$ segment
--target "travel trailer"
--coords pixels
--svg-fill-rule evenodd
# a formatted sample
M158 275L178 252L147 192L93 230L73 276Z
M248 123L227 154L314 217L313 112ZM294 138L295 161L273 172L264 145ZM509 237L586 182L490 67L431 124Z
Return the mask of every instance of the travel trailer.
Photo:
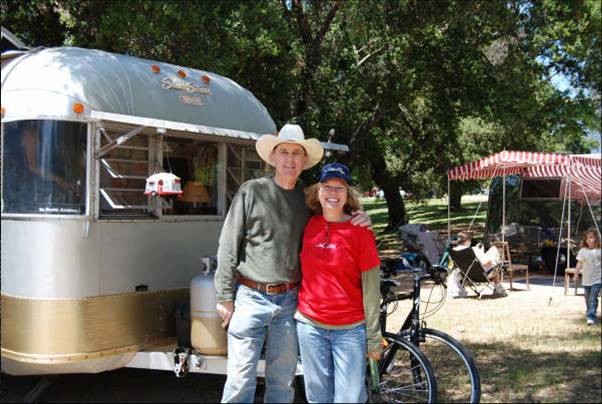
M99 372L125 366L161 368L150 355L159 351L164 363L174 358L155 348L175 345L175 306L188 300L191 281L217 249L218 239L228 206L242 181L266 174L266 169L253 146L259 135L276 132L276 127L266 108L247 90L229 79L210 72L103 51L60 46L2 53L1 88L1 147L1 269L1 343L2 371L14 375ZM159 192L145 192L146 179L157 173L173 174L182 183L177 196L161 196ZM216 369L196 357L197 371L212 372ZM224 356L211 357L219 362L219 369L225 370ZM345 150L343 146L331 145L332 150Z
M564 211L563 239L566 239L567 223L570 217L571 239L577 243L583 231L600 223L600 200L587 201L582 199L566 203L563 193L565 178L558 177L540 178L527 178L517 175L506 176L505 192L506 196L505 211L506 226L504 232L505 237L512 247L518 251L517 258L537 269L551 273L555 272L557 255L559 260L557 272L563 275L568 256L570 266L574 266L576 250L568 253L565 240L561 240L559 253L559 235ZM490 239L500 239L502 226L502 202L503 196L502 177L492 178L489 192L486 225L486 233Z

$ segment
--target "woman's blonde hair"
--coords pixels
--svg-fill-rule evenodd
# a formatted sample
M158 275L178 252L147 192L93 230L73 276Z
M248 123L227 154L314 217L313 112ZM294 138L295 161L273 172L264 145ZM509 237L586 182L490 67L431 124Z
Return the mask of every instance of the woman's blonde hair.
M319 182L310 186L305 189L305 198L306 204L314 214L322 214L322 208L318 194L321 184ZM342 210L347 214L349 214L360 209L361 205L359 201L359 192L355 188L350 186L344 181L347 191L347 200Z
M594 236L595 240L595 244L594 248L600 248L601 246L600 239L597 230L593 228L588 228L582 235L580 246L582 248L590 248L587 244L587 236L591 234Z

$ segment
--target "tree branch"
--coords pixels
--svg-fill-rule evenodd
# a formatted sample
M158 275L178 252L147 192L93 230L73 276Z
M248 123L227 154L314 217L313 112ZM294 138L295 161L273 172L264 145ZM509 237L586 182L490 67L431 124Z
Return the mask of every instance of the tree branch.
M374 56L380 53L385 49L384 45L383 47L377 49L363 57L362 59L357 61L356 66L359 67L369 59Z
M318 33L314 39L314 43L319 46L323 40L324 37L330 28L332 21L336 15L339 9L342 4L342 0L337 0L329 11L327 15L322 24L322 26Z
M294 12L296 16L297 23L302 41L304 44L308 45L312 44L313 40L310 30L306 15L303 11L303 8L301 0L293 0L291 4Z
M369 118L355 130L350 139L349 144L350 149L352 149L360 137L358 136L362 133L366 133L376 125L377 125L384 116L386 112L379 103L373 110Z

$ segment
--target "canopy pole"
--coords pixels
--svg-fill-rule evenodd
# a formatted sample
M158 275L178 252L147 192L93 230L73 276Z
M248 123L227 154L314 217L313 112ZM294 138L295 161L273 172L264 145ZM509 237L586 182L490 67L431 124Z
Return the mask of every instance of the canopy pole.
M580 178L579 183L582 191L590 213L599 238L602 238L602 237L598 223L592 209L587 193L584 188L583 186L583 182Z
M503 171L503 185L502 183L503 189L503 197L502 224L502 241L504 244L505 240L505 235L506 219L505 215L506 205L506 169L504 166Z
M565 187L564 191L561 217L560 226L558 234L557 251L555 262L553 282L553 289L556 284L558 265L559 267L559 258L562 241L562 234L564 223L566 203L567 201L567 188Z
M568 219L567 226L567 237L566 260L566 266L565 271L569 271L568 270L570 266L571 240L571 192L572 170L572 165L571 163L573 159L569 158L568 182L568 204L567 221Z
M448 227L448 246L450 242L451 244L451 216L450 199L451 201L450 194L450 184L449 171L448 173L448 178L447 184L448 186L447 201Z

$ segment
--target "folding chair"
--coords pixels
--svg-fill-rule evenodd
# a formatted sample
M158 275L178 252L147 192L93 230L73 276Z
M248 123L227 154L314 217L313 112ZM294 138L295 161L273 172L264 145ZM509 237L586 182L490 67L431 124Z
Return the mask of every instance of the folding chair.
M509 275L510 285L510 290L514 289L513 288L513 284L514 272L525 272L526 288L529 291L529 265L523 264L513 263L508 242L495 241L491 243L500 250L501 254L501 262L503 270L502 275L502 280L506 273ZM566 283L566 276L565 278L565 285ZM565 293L566 296L566 290Z
M482 292L486 287L494 291L493 282L488 277L487 271L483 267L477 258L472 248L464 248L466 249L457 250L451 249L449 252L450 257L462 275L462 288L466 285L470 287L477 295L480 300ZM482 288L478 287L483 284Z

